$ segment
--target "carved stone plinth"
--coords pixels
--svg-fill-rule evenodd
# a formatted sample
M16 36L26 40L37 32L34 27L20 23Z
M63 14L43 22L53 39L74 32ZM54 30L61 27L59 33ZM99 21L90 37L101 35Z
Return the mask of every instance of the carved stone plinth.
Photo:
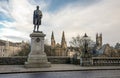
M89 53L83 53L80 59L80 65L83 66L91 66L92 64L91 58L91 54Z
M91 66L91 58L80 58L80 65L83 66Z
M48 62L46 54L44 51L44 40L45 34L44 34L41 32L32 32L34 33L30 34L31 40L31 51L29 55L28 56L27 62L25 62L25 67L29 67L27 68L32 67L49 67L52 65L50 64L52 63Z

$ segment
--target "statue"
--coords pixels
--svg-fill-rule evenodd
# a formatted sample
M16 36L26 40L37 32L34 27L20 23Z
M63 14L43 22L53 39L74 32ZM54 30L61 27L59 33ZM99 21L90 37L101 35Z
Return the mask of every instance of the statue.
M39 10L39 6L35 7L38 9L34 10L33 19L34 28L33 32L35 32L36 28L37 25L37 33L39 30L39 25L41 25L42 12Z

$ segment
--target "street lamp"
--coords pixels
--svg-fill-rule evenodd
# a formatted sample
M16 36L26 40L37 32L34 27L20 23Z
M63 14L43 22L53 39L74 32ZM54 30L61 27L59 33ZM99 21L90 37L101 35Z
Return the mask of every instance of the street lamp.
M84 55L81 57L86 57L87 54L88 56L88 50L89 38L86 33L85 34L82 39L83 39L83 45L84 49L82 53Z
M85 34L83 38L84 38L84 48L85 54L88 53L88 37L86 33Z
M90 52L88 52L88 48L89 40L90 40L86 33L85 34L82 39L83 40L83 44L84 50L82 51L82 55L80 59L80 65L85 66L89 66L91 61L90 62L91 58Z

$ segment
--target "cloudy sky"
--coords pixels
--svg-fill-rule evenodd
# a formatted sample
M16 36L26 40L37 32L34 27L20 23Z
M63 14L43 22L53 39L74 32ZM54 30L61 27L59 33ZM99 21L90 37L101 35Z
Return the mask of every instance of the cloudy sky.
M57 43L61 41L62 31L66 31L65 32L67 42L68 44L71 39L71 37L77 36L78 34L82 36L85 32L86 33L95 41L95 37L96 33L102 33L103 35L103 43L110 43L111 45L115 45L115 43L120 42L120 35L119 37L120 31L120 0L0 0L0 39L2 39L17 42L15 41L30 40L29 35L33 30L33 22L32 24L33 18L33 12L36 8L36 5L39 5L41 10L42 10L43 16L42 21L42 25L40 26L40 30L44 32L46 35L46 40L47 38L49 43L50 41L52 31L54 31L54 35Z

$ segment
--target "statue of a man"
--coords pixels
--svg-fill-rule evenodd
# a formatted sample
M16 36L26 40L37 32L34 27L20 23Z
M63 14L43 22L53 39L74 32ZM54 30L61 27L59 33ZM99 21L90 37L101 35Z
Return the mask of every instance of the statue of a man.
M34 10L33 19L34 29L33 31L34 33L37 25L37 33L39 30L39 25L41 25L42 12L39 10L39 6L35 7L38 9Z

